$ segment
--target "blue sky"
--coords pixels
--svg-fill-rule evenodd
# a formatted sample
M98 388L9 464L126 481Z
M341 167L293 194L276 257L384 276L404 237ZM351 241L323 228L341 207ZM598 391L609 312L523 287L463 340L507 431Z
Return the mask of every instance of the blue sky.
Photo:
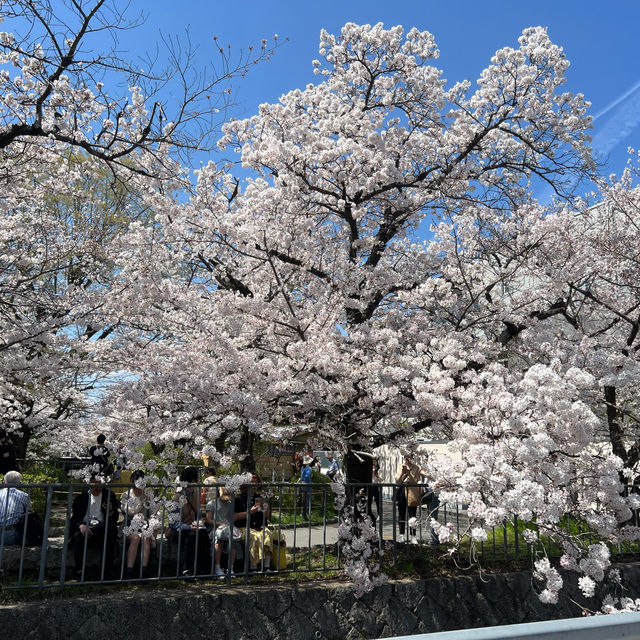
M567 90L581 92L592 102L592 113L596 118L593 134L595 150L606 163L604 173L620 172L626 163L628 146L640 147L640 69L636 44L640 30L640 4L635 0L602 1L540 0L529 3L499 0L485 3L474 0L441 1L419 0L401 2L370 0L349 0L314 3L286 0L221 2L217 0L153 0L134 4L146 13L146 23L141 30L124 35L121 44L132 56L152 47L160 32L178 34L189 26L191 41L200 47L199 57L204 63L214 55L213 35L237 51L278 33L282 45L270 61L259 66L243 81L236 83L238 105L232 114L236 117L251 116L260 102L274 102L283 93L316 80L310 62L317 57L319 33L322 28L337 33L345 22L374 23L381 21L387 26L402 24L407 30L413 26L433 32L441 54L438 66L444 70L444 76L450 83L467 78L474 81L496 50L506 45L517 46L517 36L528 26L547 26L552 40L563 47L572 64L567 74Z

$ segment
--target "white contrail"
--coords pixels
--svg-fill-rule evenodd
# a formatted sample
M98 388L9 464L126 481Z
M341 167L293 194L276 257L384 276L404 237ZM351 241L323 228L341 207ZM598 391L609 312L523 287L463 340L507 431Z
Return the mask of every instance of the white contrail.
M640 123L640 92L636 90L640 87L640 81L611 103L597 115L595 119L612 111L614 112L598 125L592 139L592 146L595 151L601 154L607 154L633 132Z
M593 120L595 121L607 113L614 108L619 104L625 100L639 88L640 88L640 81L638 81L629 89L606 106L594 116Z
M640 80L634 85L617 97L596 114L593 118L594 123L614 110L604 121L595 126L592 138L592 148L598 156L605 157L637 128L640 123L640 94L638 90L640 86ZM553 191L550 187L546 186L537 194L539 203L547 204L553 199Z

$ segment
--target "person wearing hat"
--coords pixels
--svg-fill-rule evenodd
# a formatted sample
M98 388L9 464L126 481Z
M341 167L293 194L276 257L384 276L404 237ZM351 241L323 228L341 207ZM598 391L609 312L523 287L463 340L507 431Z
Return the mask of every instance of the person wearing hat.
M303 465L300 474L301 491L304 498L303 501L302 517L311 518L311 500L312 496L311 489L311 465L313 462L313 457L307 454L303 458L302 463Z
M18 524L27 513L30 507L30 502L28 494L13 487L9 486L5 488L0 489L0 540L5 545L21 544L23 532ZM9 485L20 484L22 481L22 476L18 471L12 470L7 473L4 477L4 484Z

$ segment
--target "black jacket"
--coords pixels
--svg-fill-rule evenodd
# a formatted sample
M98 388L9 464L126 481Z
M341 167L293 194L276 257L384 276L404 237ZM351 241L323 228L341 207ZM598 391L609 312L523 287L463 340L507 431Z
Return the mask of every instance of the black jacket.
M79 529L80 526L84 521L89 505L89 489L85 489L82 493L75 498L72 505L72 513L70 525L71 527L71 535L75 534ZM107 488L103 488L101 496L102 498L101 510L106 523L108 513L109 524L116 524L119 516L117 499L113 491L110 492L110 498L108 503L107 496L109 492Z

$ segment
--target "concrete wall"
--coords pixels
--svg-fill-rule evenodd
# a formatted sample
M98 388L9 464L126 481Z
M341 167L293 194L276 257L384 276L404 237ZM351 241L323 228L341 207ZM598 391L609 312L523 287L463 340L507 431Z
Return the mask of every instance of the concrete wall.
M0 605L0 638L23 639L69 639L113 640L138 636L148 640L162 639L271 640L333 640L386 637L395 635L517 623L579 616L581 611L570 599L584 600L571 588L557 606L541 604L533 589L529 572L506 574L394 581L357 600L346 582L288 585L237 585L191 583L169 590L140 588L135 591L102 593L97 589L90 595ZM640 597L640 565L621 565L626 596ZM596 600L586 604L596 608Z

